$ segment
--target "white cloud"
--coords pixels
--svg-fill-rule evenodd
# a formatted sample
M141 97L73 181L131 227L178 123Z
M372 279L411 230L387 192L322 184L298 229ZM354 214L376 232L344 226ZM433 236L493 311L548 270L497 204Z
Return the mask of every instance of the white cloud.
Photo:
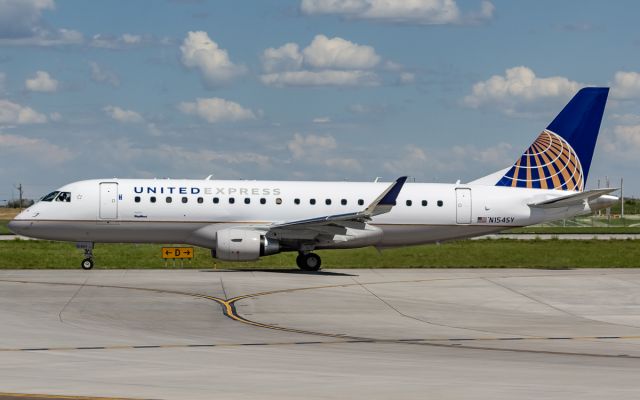
M53 0L4 0L0 2L0 37L4 39L9 38L14 38L29 37L34 34L34 30L39 26L42 12L46 10L51 10L55 8L55 4Z
M310 45L300 51L298 45L294 43L288 43L278 48L269 48L264 51L262 57L263 68L265 72L261 77L261 81L266 85L282 87L287 86L371 86L380 84L380 78L373 69L377 67L382 59L371 46L360 45L338 37L330 38L324 35L316 35Z
M313 123L322 124L330 123L331 122L331 118L327 117L317 117L312 120Z
M398 83L404 85L405 85L414 83L416 78L414 73L407 72L403 72L399 74Z
M183 102L178 105L179 110L186 114L196 115L210 123L214 123L232 121L237 121L251 119L256 119L255 113L249 109L243 107L238 103L215 97L213 98L199 98L194 102Z
M35 77L25 80L25 86L27 90L37 92L54 92L58 89L59 83L56 79L52 78L48 72L44 71L37 71Z
M2 0L0 3L0 44L4 45L47 46L78 44L83 42L83 35L78 31L67 29L50 29L42 20L42 12L55 9L55 4L53 0Z
M168 38L158 38L151 35L140 35L128 33L125 33L120 35L96 34L92 37L88 43L90 47L113 50L120 50L136 48L145 45L165 45L172 44Z
M500 167L505 167L511 164L516 156L516 155L511 144L503 142L501 142L486 148L480 148L474 145L458 146L454 146L452 149L452 153L461 160L472 160L487 166Z
M425 24L423 25L459 23L467 21L473 22L478 20L491 18L495 8L490 1L482 1L480 10L465 17L461 13L455 0L346 0L302 0L300 8L302 12L309 15L338 15L346 18L365 19L396 23Z
M54 112L49 114L49 118L51 121L58 122L62 120L62 115L58 112Z
M124 123L137 123L144 122L144 118L138 113L134 111L130 110L123 109L116 106L109 105L103 108L103 110L106 114L115 120Z
M161 142L155 146L147 146L141 147L133 143L130 139L122 138L109 143L113 151L111 155L120 165L139 165L141 160L148 164L153 160L163 160L163 168L168 166L171 170L186 174L192 174L196 171L210 172L213 168L218 174L225 175L238 176L238 166L246 165L249 170L255 170L255 166L262 168L269 168L271 161L270 157L249 151L235 151L225 150L217 151L206 148L191 149L175 143L166 144ZM226 169L225 165L234 166Z
M429 167L433 168L433 162L422 149L413 145L406 145L401 157L397 159L384 162L383 165L383 169L394 174L406 174L427 169Z
M610 119L622 124L631 125L636 124L640 124L640 115L636 114L633 114L627 113L625 114L614 114L609 117Z
M380 84L380 79L374 72L368 71L341 71L333 70L313 71L303 70L301 71L287 71L279 73L266 74L261 76L261 81L267 85L280 87L287 86L374 86Z
M288 43L278 48L267 48L263 53L262 57L262 62L264 70L269 73L271 72L282 71L297 70L301 68L303 60L303 57L299 50L299 46L294 43Z
M2 72L0 72L0 94L4 93L5 90L6 74Z
M614 127L614 133L618 141L621 142L623 148L629 149L628 145L632 147L634 151L640 150L640 124L636 125L622 125Z
M246 72L246 66L234 64L230 59L227 51L219 47L217 43L210 39L207 33L203 31L190 31L180 47L182 55L181 60L184 65L189 68L196 68L200 70L204 82L207 87L212 88L224 85Z
M18 104L5 99L0 99L0 124L39 124L48 122L47 116L36 111L29 107Z
M308 155L336 148L337 144L334 138L330 135L322 136L311 134L304 136L298 133L295 133L293 139L288 142L287 147L295 159L300 159L304 158Z
M137 44L141 43L142 39L143 38L139 35L135 35L126 33L121 36L123 42L127 44Z
M614 98L623 100L635 98L640 99L640 73L634 72L620 71L615 73L613 85L611 89L611 94Z
M475 179L493 170L510 166L519 153L514 152L510 144L502 142L485 148L474 145L454 146L447 148L432 148L428 150L412 145L406 145L399 154L395 154L393 159L383 163L383 167L386 171L396 174L422 174L426 171L433 172L437 174L446 173L454 173L474 171L487 171L485 172L477 172L468 178Z
M48 165L54 165L61 164L73 158L73 153L67 149L51 143L43 139L31 138L16 135L4 134L0 134L0 153L13 154L18 153L38 163Z
M339 37L335 37L330 39L324 35L316 35L310 45L303 50L304 58L304 62L312 68L325 69L370 69L376 66L380 62L381 58L375 51L373 47L364 45L359 45Z
M120 85L120 81L117 75L113 72L103 68L97 62L90 61L89 64L91 71L91 79L95 82L101 83L105 83L116 87Z
M320 165L337 170L342 170L361 171L363 166L355 159L342 156L336 152L337 148L337 143L334 137L330 135L319 135L311 134L303 135L296 132L292 139L287 143L287 147L291 154L294 160L312 165Z
M485 81L479 82L473 85L472 92L463 99L463 103L469 107L476 108L487 106L493 106L497 107L507 114L512 115L519 114L522 104L530 104L542 99L548 100L553 98L566 99L576 93L583 84L558 76L543 78L538 78L531 69L524 66L519 66L505 70L505 76L495 75Z

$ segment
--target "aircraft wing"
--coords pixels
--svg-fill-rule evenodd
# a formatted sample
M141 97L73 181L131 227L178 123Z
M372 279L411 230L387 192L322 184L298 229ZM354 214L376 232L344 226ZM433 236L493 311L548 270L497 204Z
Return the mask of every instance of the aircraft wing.
M572 194L552 199L534 203L528 204L530 207L537 208L553 208L568 207L578 205L582 205L586 201L588 202L599 197L613 192L618 190L618 188L607 188L603 189L596 189Z
M294 221L273 224L266 227L270 233L274 233L278 236L297 236L314 237L321 234L344 234L345 228L365 229L366 223L374 216L389 212L395 206L397 198L408 177L404 176L399 178L388 187L367 207L363 210L358 212L332 215Z

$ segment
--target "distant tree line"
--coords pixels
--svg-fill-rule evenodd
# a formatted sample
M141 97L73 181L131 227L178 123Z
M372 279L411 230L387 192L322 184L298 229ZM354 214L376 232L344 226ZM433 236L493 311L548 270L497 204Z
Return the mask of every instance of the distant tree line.
M22 199L22 205L20 204L20 200L16 199L17 200L11 200L6 203L6 207L9 208L26 208L34 204L34 200L30 199Z

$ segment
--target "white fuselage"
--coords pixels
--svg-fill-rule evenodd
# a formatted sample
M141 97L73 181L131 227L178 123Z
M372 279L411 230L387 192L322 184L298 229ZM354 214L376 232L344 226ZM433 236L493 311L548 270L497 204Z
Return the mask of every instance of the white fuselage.
M104 179L75 182L58 189L70 194L70 201L40 201L20 214L10 225L15 232L28 236L53 240L84 242L183 243L210 248L215 247L216 233L219 229L251 227L361 211L375 199L390 184L379 182L314 182L274 181ZM344 248L371 245L389 247L436 242L468 237L569 217L591 211L588 204L554 209L530 208L528 204L568 195L566 191L515 188L483 185L407 183L402 189L391 212L373 217L369 224L383 232L373 241L347 241L318 244L316 248Z

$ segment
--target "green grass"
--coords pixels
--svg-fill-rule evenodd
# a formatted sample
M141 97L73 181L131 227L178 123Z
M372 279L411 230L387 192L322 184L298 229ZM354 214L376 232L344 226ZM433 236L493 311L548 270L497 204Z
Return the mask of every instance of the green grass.
M640 234L640 226L632 227L613 226L609 227L605 227L595 226L596 227L584 226L579 227L571 226L564 227L562 226L532 226L528 227L511 229L503 232L505 233L520 234L518 233L533 234Z
M640 267L640 240L620 240L606 241L590 240L582 241L538 240L522 241L501 239L499 240L461 241L440 245L429 245L386 250L381 255L373 248L350 250L330 250L317 252L323 257L323 268L432 268L477 267L502 268L510 267L539 268L608 267ZM0 268L78 268L83 254L71 243L14 240L0 242ZM160 257L160 245L100 244L93 250L97 268L165 268L165 263ZM208 250L196 248L195 258L192 262L184 261L184 268L257 269L286 269L295 268L295 253L287 253L266 257L256 262L237 263L221 262L212 259ZM179 261L176 268L180 267Z
M12 234L9 230L7 226L9 220L0 220L0 235L3 235Z

